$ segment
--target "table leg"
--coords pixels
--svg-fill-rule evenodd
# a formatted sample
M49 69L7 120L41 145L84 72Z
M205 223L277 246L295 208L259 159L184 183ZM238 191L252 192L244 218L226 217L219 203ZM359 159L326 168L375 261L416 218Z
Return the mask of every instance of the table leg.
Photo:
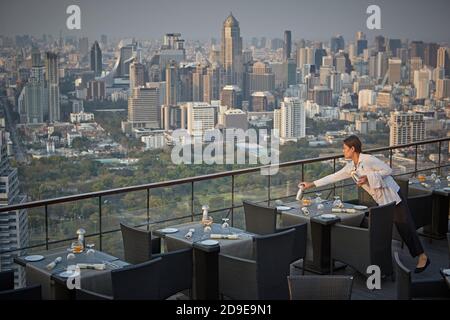
M201 300L219 300L218 275L218 258L219 250L210 252L207 252L198 248L194 247L193 251L194 267L194 276L193 293L194 299Z

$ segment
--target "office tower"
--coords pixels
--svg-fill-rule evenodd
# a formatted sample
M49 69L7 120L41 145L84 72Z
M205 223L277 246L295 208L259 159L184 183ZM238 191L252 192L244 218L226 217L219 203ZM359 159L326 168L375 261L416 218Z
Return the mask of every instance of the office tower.
M329 87L321 86L315 86L313 90L313 101L319 105L320 106L332 106L332 91Z
M82 58L88 54L89 50L89 42L87 37L83 37L79 39L79 50Z
M374 91L373 90L363 89L365 90L360 90L358 94L358 109L362 111L367 111L369 106L371 106L375 104L375 100L376 96Z
M369 73L369 77L375 79L377 78L377 55L371 55L369 58L368 63Z
M275 98L271 92L265 91L259 91L257 92L253 92L251 96L251 110L254 112L260 112L269 111L273 110L273 109L275 105Z
M350 60L352 61L356 58L357 54L357 49L355 44L354 43L350 43L348 47L348 55Z
M101 35L101 39L100 41L102 45L103 48L106 48L107 46L107 35L103 35L105 34Z
M343 37L341 36L343 35L338 35L336 36L331 38L330 45L330 50L332 54L334 54L340 51L345 49L345 42Z
M198 141L203 141L204 134L208 131L214 130L216 124L217 112L216 107L204 102L189 102L185 105L187 110L187 129L189 133L194 139L198 139Z
M87 87L86 99L92 101L101 101L106 99L105 81L93 80L88 82Z
M10 270L14 270L14 283L15 287L21 287L25 285L25 268L20 267L12 260L17 256L22 256L27 253L22 250L15 251L15 250L29 246L28 214L25 209L18 210L10 211L0 214L0 252L11 250L13 252L0 254L0 271ZM8 151L6 133L4 130L0 130L0 179L2 186L2 191L0 194L0 206L17 205L26 202L26 196L20 193L19 189L18 170L10 166L8 158Z
M297 98L286 97L280 105L280 109L276 109L274 112L274 128L279 130L280 143L285 143L289 141L297 142L299 138L300 139L306 137L306 118L304 104Z
M324 56L322 59L322 66L325 67L333 67L334 65L333 56L329 55L328 56Z
M181 37L181 33L169 33L164 36L163 43L159 55L159 62L161 78L161 81L165 81L166 74L165 70L170 61L174 61L178 63L184 62L186 58L184 45L184 41Z
M387 43L387 51L391 53L392 56L397 56L397 52L402 46L401 40L399 39L389 39Z
M192 64L181 63L178 70L179 77L180 91L179 98L181 102L186 102L193 101L192 95L193 93L193 73L196 67Z
M178 101L179 82L178 79L178 65L176 61L170 61L166 68L166 91L164 103L167 106L173 106L177 105Z
M368 41L366 40L366 36L362 31L358 31L356 34L356 55L358 56L362 54L363 54L364 50L368 48Z
M242 74L243 70L242 61L242 39L240 35L240 30L239 23L231 13L225 20L223 24L222 32L221 55L221 65L224 71L224 85L235 85L242 86Z
M303 68L307 61L307 53L306 48L302 47L297 49L297 65L299 69Z
M315 63L315 48L309 47L307 47L306 50L306 64L314 65Z
M94 73L96 77L100 77L102 73L102 52L100 48L99 44L96 40L91 48L90 55L90 67L93 72L94 70Z
M413 57L420 57L422 60L423 62L424 58L424 45L423 41L412 41L410 44L410 56Z
M335 70L331 67L325 67L325 66L320 69L319 78L320 76L320 85L330 87L330 77L331 73Z
M386 41L384 37L380 35L375 37L375 50L378 54L378 52L382 52L386 51Z
M377 58L377 78L379 79L383 79L387 73L388 69L388 53L386 52L379 52Z
M132 128L148 128L155 129L160 128L160 84L155 84L148 87L135 87L132 92L132 94L129 98L128 103L128 121Z
M133 53L135 49L134 45L132 44L125 44L121 42L119 46L120 46L120 54L118 59L116 71L116 75L114 75L118 78L127 78L129 77L130 65L133 60Z
M410 59L410 63L409 72L410 70L409 76L410 82L413 82L414 80L414 72L418 70L422 69L423 66L422 59L418 57L415 57Z
M437 79L436 84L436 99L446 99L450 98L450 79Z
M292 46L291 37L291 31L287 30L284 33L284 38L283 55L283 60L286 61L291 58L291 50Z
M45 75L47 87L48 95L48 116L50 122L60 121L60 110L59 87L58 59L57 54L50 52L46 52L45 71Z
M445 70L445 75L446 77L450 77L450 58L449 49L444 47L440 47L438 50L437 57L437 68L441 68Z
M391 112L389 124L390 128L390 146L406 144L417 142L425 139L425 122L423 118L423 114L412 112L400 112Z
M339 94L341 91L343 86L343 82L341 78L341 74L335 71L332 71L330 75L330 87L332 90L333 94Z
M204 91L203 101L206 102L211 103L212 100L220 100L221 82L221 69L219 63L214 63L208 67L203 79L203 93Z
M252 71L248 76L249 80L249 93L251 94L256 91L273 91L275 88L275 76L268 64L263 62L257 62L253 64Z
M23 106L21 118L27 123L43 123L45 118L48 114L48 92L45 87L44 68L42 64L40 51L36 48L33 48L31 53L32 59L32 66L29 80L23 90Z
M425 44L424 53L424 65L436 68L437 64L437 53L439 48L438 44L434 43L427 43Z
M234 85L228 85L224 86L221 92L221 105L223 106L227 106L231 108L239 108L239 110L242 106L242 92L240 88L238 86Z
M392 109L393 108L394 100L392 93L388 91L380 91L382 92L378 92L376 98L376 106L380 108L388 109Z
M348 54L342 51L340 51L336 56L335 61L336 71L340 73L350 73L352 68L351 65L350 59Z
M360 40L364 40L366 39L366 35L363 33L365 32L359 31L357 32L355 37L356 41Z
M134 88L142 86L145 86L145 68L144 64L134 61L134 62L130 64L130 69L129 73L130 77L130 92L132 92Z
M193 70L192 79L192 86L193 92L192 97L193 101L199 102L204 101L204 78L207 74L208 66L206 65L198 64L194 71Z
M38 48L34 47L33 47L31 52L32 66L33 67L38 67L42 66L41 55L41 54Z
M414 73L414 85L416 89L416 99L428 99L430 95L430 82L432 77L432 73L430 69L426 68L421 68L423 69L417 70Z
M327 53L325 49L316 49L314 55L314 63L316 67L316 70L320 70L320 68L322 65L322 63L323 57L327 56Z
M242 110L238 109L227 109L220 113L218 119L218 124L226 128L240 129L245 131L249 128L248 127L247 113Z
M389 64L388 68L389 76L389 84L393 85L393 84L401 82L401 60L399 59L389 59Z

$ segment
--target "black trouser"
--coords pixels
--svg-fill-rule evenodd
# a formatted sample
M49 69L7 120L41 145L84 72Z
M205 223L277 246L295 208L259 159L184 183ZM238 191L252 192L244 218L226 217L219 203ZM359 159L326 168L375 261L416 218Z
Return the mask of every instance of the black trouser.
M403 196L400 191L398 193L402 200L400 203L395 206L394 215L394 222L401 237L405 243L409 250L411 256L416 257L425 252L417 234L415 225L406 200Z

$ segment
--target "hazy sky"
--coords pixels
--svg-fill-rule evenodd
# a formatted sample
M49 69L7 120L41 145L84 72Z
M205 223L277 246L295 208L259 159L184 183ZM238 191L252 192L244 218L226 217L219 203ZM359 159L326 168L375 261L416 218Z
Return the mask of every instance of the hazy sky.
M354 39L354 35L357 30L365 31L371 39L374 35L381 34L391 37L450 42L450 0L444 0L25 0L0 0L0 35L30 34L40 36L44 33L58 35L60 30L65 34L87 36L91 39L99 38L100 34L116 37L159 38L166 32L181 32L184 39L208 39L212 37L220 39L220 29L223 21L231 10L240 23L242 36L247 39L253 36L282 37L284 29L292 30L293 38L328 40L332 34L342 34L348 39ZM366 28L366 10L369 4L378 4L381 8L382 30L373 32ZM81 31L66 30L66 7L72 4L78 4L81 9Z

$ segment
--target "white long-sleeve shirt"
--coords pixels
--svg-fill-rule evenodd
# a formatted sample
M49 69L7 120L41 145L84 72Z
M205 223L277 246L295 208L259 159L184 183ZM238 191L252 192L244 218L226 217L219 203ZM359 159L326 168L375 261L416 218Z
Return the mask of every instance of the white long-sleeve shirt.
M401 200L398 194L400 188L391 175L393 170L386 164L384 162L373 156L368 154L360 154L358 163L355 167L353 161L349 161L341 170L335 173L313 182L318 187L320 187L350 178L353 170L360 177L367 176L368 182L361 187L370 194L377 203L379 205L384 205L395 201L397 205Z

